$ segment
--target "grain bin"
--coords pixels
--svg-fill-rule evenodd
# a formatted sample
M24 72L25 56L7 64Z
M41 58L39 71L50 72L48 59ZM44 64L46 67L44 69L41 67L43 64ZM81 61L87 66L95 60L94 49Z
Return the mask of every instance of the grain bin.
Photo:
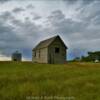
M21 61L22 59L22 54L17 51L13 53L12 56L12 61Z

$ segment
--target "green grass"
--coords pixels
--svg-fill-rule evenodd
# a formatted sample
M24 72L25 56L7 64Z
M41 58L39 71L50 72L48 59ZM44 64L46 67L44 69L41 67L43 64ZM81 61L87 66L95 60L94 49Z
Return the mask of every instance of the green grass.
M41 100L100 100L100 63L70 63L62 65L36 64L34 64L30 62L7 62L0 62L0 100L39 100L39 98L38 99L34 99L34 97L41 96L45 96L50 97L50 96L54 97L58 95L59 99L55 98L51 99L40 99ZM66 97L62 99L59 98L62 97ZM69 99L68 99L69 97L73 97Z

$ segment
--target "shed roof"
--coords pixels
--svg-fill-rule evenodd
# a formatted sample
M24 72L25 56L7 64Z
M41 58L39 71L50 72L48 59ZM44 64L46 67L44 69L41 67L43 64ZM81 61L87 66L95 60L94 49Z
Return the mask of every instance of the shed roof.
M55 36L51 38L41 41L34 49L33 47L33 51L39 49L46 47L48 47L56 38L60 38L66 48L67 48L67 47L62 40L58 34L57 36Z

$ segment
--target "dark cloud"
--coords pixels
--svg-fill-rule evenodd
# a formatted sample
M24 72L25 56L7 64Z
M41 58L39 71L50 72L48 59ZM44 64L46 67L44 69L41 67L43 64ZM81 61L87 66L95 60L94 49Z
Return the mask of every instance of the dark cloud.
M77 55L78 56L80 55L85 53L86 51L90 50L94 50L99 49L98 45L99 46L98 43L100 43L100 30L99 28L100 26L99 21L98 23L99 25L96 26L94 24L92 20L90 23L87 19L82 20L84 19L80 20L82 21L74 20L71 18L66 18L63 12L61 11L57 11L59 10L52 12L50 16L48 16L48 21L47 21L49 28L48 30L51 29L50 32L52 33L56 33L62 35L64 40L66 40L64 41L68 40L68 44L70 49L73 51L70 51L76 54L76 55L73 55L76 56ZM98 15L94 21L95 23L97 19L98 20L100 17ZM75 53L74 50L79 51L78 53ZM91 45L97 45L95 48ZM77 48L80 48L80 50L77 50ZM85 16L84 14L83 18ZM92 41L90 42L87 41ZM98 26L99 26L98 28L97 26ZM82 50L82 53L81 52ZM83 52L84 50L84 53Z
M70 5L74 4L79 3L83 5L87 5L94 2L95 1L99 1L97 0L62 0L67 4L72 4Z
M41 16L37 15L34 15L33 20L37 20L41 19Z
M31 12L31 14L33 18L33 20L38 20L42 18L40 15L34 12Z
M55 11L53 11L49 17L48 15L48 19L51 21L54 20L52 21L56 20L54 21L58 20L56 21L60 20L59 21L63 19L65 19L65 15L61 12L63 11L57 10Z
M17 32L15 32L13 27L9 25L5 24L7 23L1 23L0 21L0 49L2 50L2 54L4 54L8 56L11 52L13 49L18 48L19 48L19 44L20 44L22 40L16 35L18 34L14 34Z
M26 8L29 9L34 9L35 7L31 4L29 4L29 6L28 4Z
M85 5L92 3L95 1L99 1L97 0L82 0L82 3Z
M94 19L93 17L93 21L94 25L99 25L100 27L100 15L98 13L97 17L96 15Z
M25 9L21 8L14 8L12 11L15 13L19 13L25 11Z
M0 14L0 19L4 20L2 19L7 20L11 18L12 18L12 14L8 11L6 11Z
M79 12L77 16L82 20L86 21L90 21L89 22L96 17L100 15L100 8L99 4L100 6L100 1L96 2L91 4L93 5L89 5L81 9L79 9Z
M35 23L28 20L26 20L23 22L20 20L16 19L15 15L14 17L13 14L13 13L8 11L4 11L6 12L1 13L0 18L0 49L2 49L2 53L1 51L0 54L6 56L10 56L12 52L13 52L18 49L19 50L22 52L23 52L24 57L31 58L31 56L27 54L29 54L29 53L25 53L26 49L27 49L27 47L29 52L30 50L30 54L33 47L35 46L35 42L38 41L39 35L40 37L41 30L41 26L36 25Z
M79 0L62 0L65 2L69 4L74 4Z
M78 22L73 20L69 18L70 19L66 19L65 16L62 11L57 10L57 11L52 12L50 16L48 18L49 25L54 28L55 28L55 30L59 31L61 33L65 34L66 33L70 35L72 33L80 32L82 30L89 25L87 24L89 23Z
M4 3L12 0L0 0L0 3Z

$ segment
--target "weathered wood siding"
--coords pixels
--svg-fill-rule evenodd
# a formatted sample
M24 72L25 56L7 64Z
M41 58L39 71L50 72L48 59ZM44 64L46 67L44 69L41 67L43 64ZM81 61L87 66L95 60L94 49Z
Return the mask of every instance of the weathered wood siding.
M38 63L48 63L48 48L43 48L35 51L33 51L32 56L32 61ZM36 56L35 54L36 52Z
M67 54L66 56L67 52L66 51L67 48L59 36L58 36L51 42L50 43L48 46L45 42L43 45L43 42L40 46L41 47L44 45L45 46L46 44L46 47L41 48L40 47L39 49L39 45L37 49L33 49L36 51L33 51L33 55L32 58L33 62L39 63L43 63L56 64L64 64L65 63L67 59L66 58ZM49 39L47 42L50 41Z
M49 46L48 51L48 63L61 64L65 63L66 61L66 48L62 42L61 42L59 38L58 38ZM55 48L59 48L59 53L55 53Z

